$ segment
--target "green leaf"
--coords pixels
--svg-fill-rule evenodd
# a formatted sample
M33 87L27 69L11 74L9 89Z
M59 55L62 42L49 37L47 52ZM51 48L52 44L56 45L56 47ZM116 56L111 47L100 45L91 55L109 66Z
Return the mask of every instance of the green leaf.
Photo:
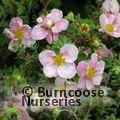
M73 12L69 12L67 16L65 18L71 21L74 21L74 13Z

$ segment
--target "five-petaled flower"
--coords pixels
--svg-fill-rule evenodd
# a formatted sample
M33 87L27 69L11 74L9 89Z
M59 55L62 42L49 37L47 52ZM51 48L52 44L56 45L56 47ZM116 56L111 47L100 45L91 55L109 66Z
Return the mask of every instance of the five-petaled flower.
M102 58L100 59L105 58L106 58L110 56L112 54L110 50L104 45L103 45L99 47L98 48L96 51L97 55L98 53L99 58Z
M54 52L50 50L46 50L42 51L39 55L39 59L41 63L43 66L43 71L45 75L45 76L50 78L52 77L56 77L61 76L59 77L69 79L75 76L76 72L76 66L74 62L77 58L78 54L78 50L76 46L72 44L66 44L60 49L60 53L56 55L55 52Z
M19 44L21 44L25 47L23 48L29 47L29 46L34 44L35 42L36 41L32 39L31 34L31 28L27 25L23 25L23 20L21 18L17 17L13 18L12 18L10 22L10 26L9 24L10 28L8 29L7 27L4 31L4 33L9 39L10 37L11 41L9 44L8 49L14 52L16 52Z
M116 37L116 38L120 37L120 14L119 12L120 8L118 3L117 0L105 0L102 6L102 9L103 13L100 17L100 25L104 32L105 32L110 36Z
M58 40L59 34L62 31L67 29L69 22L65 19L63 18L63 14L61 10L55 9L53 9L47 16L43 18L41 17L37 18L38 25L37 23L36 27L35 25L32 31L32 38L36 40L41 40L45 38L47 38L45 39L49 42L47 43L52 43L53 39L54 41L57 40Z
M104 32L105 32L110 36L116 37L116 38L120 37L120 23L118 23L119 18L120 20L119 16L120 18L119 14L118 16L111 14L105 14L103 13L100 17L100 24Z
M77 73L80 77L80 79L78 83L78 88L82 89L87 88L87 89L91 89L95 86L93 85L100 85L101 81L102 81L104 68L105 64L102 60L98 62L98 55L95 53L94 52L91 56L91 61L89 62L83 61L79 62L78 66L77 67Z
M58 84L63 85L66 80L72 78L76 75L76 71L80 77L80 79L78 83L78 88L84 88L91 89L96 85L100 85L100 84L102 80L105 63L101 60L102 61L98 61L98 55L95 53L91 55L91 61L89 62L82 61L78 63L77 70L76 70L75 59L76 61L78 55L78 51L77 47L73 44L65 44L60 50L60 54L57 54L51 50L46 50L42 51L39 55L39 59L41 63L43 66L43 71L46 77L50 78L52 77L56 77L56 79L55 83ZM5 35L9 37L11 40L8 49L14 52L18 50L18 45L23 45L25 49L27 47L28 47L36 42L36 40L40 40L46 38L48 42L49 43L58 39L59 35L60 32L67 29L69 22L65 19L63 18L63 14L61 10L55 9L53 9L47 16L43 18L41 17L37 18L38 25L34 26L32 32L31 29L28 25L24 25L22 19L18 17L12 18L10 22L10 29L6 28L4 31ZM120 25L119 21L120 19L119 6L116 0L106 0L103 4L102 8L103 8L104 13L100 16L100 24L104 32L106 32L108 35L116 37L120 37ZM81 26L81 30L83 34L86 34L89 30L89 26L86 24L82 24ZM116 8L112 7L116 5ZM106 55L108 51L104 54ZM105 51L101 51L102 53Z

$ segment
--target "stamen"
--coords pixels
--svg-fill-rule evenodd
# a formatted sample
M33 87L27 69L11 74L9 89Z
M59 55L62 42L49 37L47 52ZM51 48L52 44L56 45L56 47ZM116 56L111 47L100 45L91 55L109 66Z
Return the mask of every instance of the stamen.
M19 29L20 30L16 30L15 33L14 33L17 38L21 41L23 36L23 30Z
M62 66L64 64L65 60L64 56L61 54L57 54L59 55L53 56L54 65L55 64L57 66Z
M93 78L95 74L95 70L93 68L89 68L87 71L87 77L88 79L92 79Z
M108 32L114 32L114 28L111 24L107 24L105 27Z

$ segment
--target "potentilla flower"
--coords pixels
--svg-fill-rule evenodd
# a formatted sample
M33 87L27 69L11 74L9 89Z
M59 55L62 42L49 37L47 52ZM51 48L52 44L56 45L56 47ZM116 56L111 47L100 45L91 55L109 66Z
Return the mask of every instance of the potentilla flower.
M105 32L110 36L116 37L116 38L120 37L120 24L118 22L118 17L120 17L112 14L102 14L100 17L100 25L104 32Z
M101 81L102 81L104 68L105 64L102 60L100 61L98 61L98 55L95 53L94 52L91 56L91 61L89 62L83 61L79 62L78 66L77 67L77 73L80 77L80 79L78 83L78 88L82 89L87 88L87 89L91 89L96 85L100 85Z
M118 14L119 12L119 5L117 1L118 0L105 0L102 6L102 9L104 13Z
M112 53L111 52L105 45L102 45L100 48L99 46L97 51L96 49L96 53L98 53L99 57L102 58L104 57L105 58L109 57Z
M52 77L56 77L60 76L58 77L69 79L75 76L76 72L76 66L74 62L77 58L78 54L78 50L76 46L72 44L66 44L60 49L60 53L58 54L54 54L56 53L50 50L46 50L42 51L39 55L39 59L41 63L43 66L43 71L45 75L45 76L50 78Z
M35 40L32 39L31 34L31 28L27 25L23 25L23 20L21 18L17 17L13 18L12 18L10 22L10 26L9 24L10 28L8 29L7 27L4 31L4 33L9 39L10 37L11 41L9 44L8 49L14 52L18 51L17 50L18 45L21 44L25 47L24 48L28 47L36 42L35 41Z
M51 14L49 14L44 18L41 17L37 18L38 25L37 23L36 27L35 25L32 31L32 38L36 40L41 40L45 38L47 38L45 39L49 42L47 43L51 43L54 39L54 41L58 39L59 35L60 32L67 29L68 25L69 24L67 20L63 18L63 14L61 10L55 9L54 9L49 13Z

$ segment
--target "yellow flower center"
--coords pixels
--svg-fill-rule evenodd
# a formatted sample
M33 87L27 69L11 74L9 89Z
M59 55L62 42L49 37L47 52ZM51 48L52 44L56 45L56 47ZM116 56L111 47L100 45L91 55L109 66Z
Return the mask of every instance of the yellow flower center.
M20 29L15 31L15 35L18 39L19 40L21 41L23 37L23 30Z
M92 79L93 78L95 74L95 70L92 68L90 68L88 69L86 75L87 73L87 78L90 79Z
M90 25L86 24L83 23L80 27L82 33L85 34L88 32L89 32L89 26Z
M114 27L112 25L108 24L105 26L105 27L108 32L114 32Z
M65 59L63 55L61 54L57 54L59 55L53 56L54 65L55 64L57 66L62 66L64 63Z

